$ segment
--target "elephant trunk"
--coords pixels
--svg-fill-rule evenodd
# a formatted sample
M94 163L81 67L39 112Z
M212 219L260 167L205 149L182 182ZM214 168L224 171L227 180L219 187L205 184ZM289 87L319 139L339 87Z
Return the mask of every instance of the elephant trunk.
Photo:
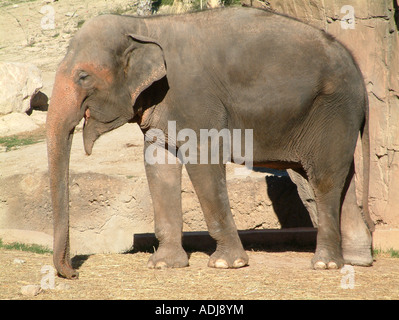
M46 129L50 185L51 197L53 212L54 240L53 245L53 261L59 275L70 279L78 277L78 273L72 268L69 256L69 161L74 129L79 122L83 117L83 113L80 109L82 99L71 77L66 76L64 72L59 70L57 73L47 117Z

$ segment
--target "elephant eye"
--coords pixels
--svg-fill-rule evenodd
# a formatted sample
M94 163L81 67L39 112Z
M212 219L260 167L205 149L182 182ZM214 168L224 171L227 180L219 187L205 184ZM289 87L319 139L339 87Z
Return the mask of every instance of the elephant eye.
M86 72L84 71L80 71L78 75L78 83L83 87L90 87L91 83L90 79L91 79L90 75Z
M86 72L82 71L79 73L79 81L83 81L87 79L89 76L90 75Z

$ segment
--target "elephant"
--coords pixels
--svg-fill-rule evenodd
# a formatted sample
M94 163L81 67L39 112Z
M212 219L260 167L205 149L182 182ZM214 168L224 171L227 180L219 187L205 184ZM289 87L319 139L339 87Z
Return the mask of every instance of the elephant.
M101 15L84 23L71 40L66 54L57 69L47 117L47 144L54 233L53 262L60 276L74 280L79 274L71 265L69 242L69 166L71 145L75 127L84 119L83 136L85 152L90 155L96 140L103 134L128 123L138 123L144 135L144 154L156 146L157 159L165 159L169 161L145 161L145 169L154 211L154 226L159 245L148 261L148 268L185 267L189 265L188 256L182 246L182 210L181 189L182 167L185 167L199 200L209 233L216 240L216 249L209 259L208 266L216 268L239 268L248 265L248 256L242 245L230 207L226 184L226 164L223 138L209 145L210 138L199 138L203 130L232 133L236 130L251 130L251 140L238 137L233 144L243 148L251 141L252 152L248 158L240 156L230 157L232 162L243 164L244 158L256 166L278 169L290 169L291 175L312 189L317 216L317 245L310 266L315 269L337 269L346 264L372 266L372 234L374 226L368 210L369 165L370 157L368 98L363 76L351 53L330 34L291 17L265 10L245 7L231 7L183 14L142 17L118 15ZM168 127L172 122L179 133L188 128L197 143L191 151L220 151L215 161L193 161L209 159L198 154L183 162L179 154L186 140L168 135ZM363 189L362 206L356 201L354 154L359 138L363 156Z

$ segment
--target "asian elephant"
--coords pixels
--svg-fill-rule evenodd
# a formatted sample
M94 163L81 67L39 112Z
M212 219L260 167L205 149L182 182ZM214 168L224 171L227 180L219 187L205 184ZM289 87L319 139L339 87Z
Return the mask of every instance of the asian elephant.
M67 278L77 278L78 272L72 268L69 255L69 198L68 183L70 150L75 126L84 118L83 138L85 151L90 156L94 142L99 136L128 122L137 122L145 136L144 153L156 145L156 155L169 161L146 161L145 168L154 209L155 234L159 241L159 248L149 259L148 266L152 268L188 266L188 257L182 246L181 174L184 164L198 196L210 234L217 242L216 250L210 257L209 266L219 268L238 268L248 264L248 257L241 243L231 212L226 186L224 142L208 145L209 139L199 138L204 130L252 130L250 159L254 166L287 169L305 181L313 191L317 210L317 244L311 267L318 269L338 268L345 264L372 265L371 244L373 225L368 212L369 151L368 100L363 77L353 57L341 43L325 32L287 16L253 8L233 7L172 16L155 16L146 18L112 15L103 15L86 22L71 41L68 50L57 71L47 118L47 137L50 183L54 222L54 264L59 274ZM354 175L354 152L360 133L364 164L363 205L359 207L356 202ZM175 124L177 133L186 128L197 138L196 156L185 162L177 154L186 140L168 135L169 123ZM199 152L215 151L214 146L219 152L218 161L204 161L210 157ZM241 163L248 157L232 156L231 161ZM241 137L237 144L244 150L248 141ZM164 141L153 136L154 132L164 133Z

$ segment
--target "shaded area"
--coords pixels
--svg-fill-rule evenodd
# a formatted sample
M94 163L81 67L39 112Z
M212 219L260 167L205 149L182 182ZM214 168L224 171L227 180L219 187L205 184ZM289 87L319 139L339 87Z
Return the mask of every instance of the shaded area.
M266 176L267 193L272 203L273 208L282 228L312 227L313 225L308 212L298 194L297 186L294 184L288 176Z
M90 256L91 255L76 255L71 259L72 265L72 266L74 269L78 269L87 261Z
M243 230L238 231L243 245L246 250L254 249L277 252L284 251L291 251L310 252L315 250L317 230L313 228L288 228L286 229ZM214 251L216 247L216 243L206 230L198 232L184 232L182 241L185 251L194 251L207 252ZM144 233L140 234L134 234L134 244L133 249L127 253L144 252L154 252L154 248L158 248L158 241L153 233Z
M291 251L306 252L314 252L316 245L317 229L314 228L308 212L298 194L297 186L292 181L285 170L279 170L260 167L255 167L254 171L271 174L265 177L267 193L271 201L275 213L281 225L281 229L238 230L239 236L243 245L246 250L254 249L275 252ZM216 248L216 241L209 235L208 231L195 231L193 232L183 232L182 243L185 250L189 252L213 252ZM133 249L126 253L145 252L154 252L159 244L154 233L134 234Z
M313 225L307 209L304 205L299 195L297 186L291 179L286 170L280 170L261 167L253 167L254 171L273 175L267 175L265 178L268 196L272 203L273 209L280 223L282 228L313 227Z
M32 114L33 110L48 111L49 101L49 97L48 99L47 95L40 91L39 91L34 95L32 97L30 103L30 108L27 112L28 115Z

